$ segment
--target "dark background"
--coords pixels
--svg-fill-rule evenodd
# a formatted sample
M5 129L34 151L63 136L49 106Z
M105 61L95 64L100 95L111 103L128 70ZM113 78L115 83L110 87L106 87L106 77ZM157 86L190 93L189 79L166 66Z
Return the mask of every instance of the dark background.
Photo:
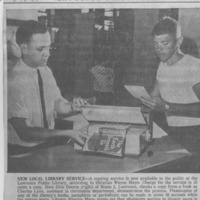
M178 20L184 20L178 9L90 9L86 10L76 9L48 9L46 10L37 10L38 17L35 19L46 23L49 27L52 39L51 55L47 64L52 70L63 96L70 100L73 96L79 96L87 98L94 96L93 87L92 88L93 81L90 73L90 69L97 64L109 58L114 64L114 94L111 105L137 106L140 103L130 95L124 88L124 84L133 85L143 85L149 92L155 80L156 73L159 62L154 50L153 43L151 35L151 31L156 22L164 16L170 16ZM191 38L186 36L182 48L183 51L198 57L198 47L195 41ZM27 13L20 19L13 19L12 14L8 12L7 19L7 27L16 27L28 16ZM22 10L15 10L15 15L19 16Z

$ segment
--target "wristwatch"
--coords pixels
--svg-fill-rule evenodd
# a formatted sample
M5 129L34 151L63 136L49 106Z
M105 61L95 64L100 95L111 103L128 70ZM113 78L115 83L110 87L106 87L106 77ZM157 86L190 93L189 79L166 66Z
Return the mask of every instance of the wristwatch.
M167 112L170 108L169 104L165 104L165 109Z

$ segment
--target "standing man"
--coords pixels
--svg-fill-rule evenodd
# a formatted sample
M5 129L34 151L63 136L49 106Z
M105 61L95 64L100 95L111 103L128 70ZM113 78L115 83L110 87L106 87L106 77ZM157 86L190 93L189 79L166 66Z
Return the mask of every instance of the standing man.
M200 153L200 95L200 60L188 55L184 55L180 50L180 46L182 42L181 29L177 21L169 17L165 17L158 22L153 29L152 34L156 52L161 61L157 72L156 83L150 95L150 98L141 98L142 103L154 110L160 110L165 112L169 129L169 134L176 139L186 148L192 152L196 152Z
M57 114L64 114L80 110L80 107L86 103L81 99L74 99L72 103L70 103L62 97L59 89L57 86L56 82L50 69L46 64L49 57L50 56L49 51L51 43L50 35L46 26L36 21L31 20L23 23L18 29L16 33L16 41L20 48L21 52L21 58L17 64L8 72L8 142L11 146L15 145L28 147L37 145L47 141L50 139L61 137L71 138L76 142L83 145L83 139L84 135L78 130L54 130L54 120Z

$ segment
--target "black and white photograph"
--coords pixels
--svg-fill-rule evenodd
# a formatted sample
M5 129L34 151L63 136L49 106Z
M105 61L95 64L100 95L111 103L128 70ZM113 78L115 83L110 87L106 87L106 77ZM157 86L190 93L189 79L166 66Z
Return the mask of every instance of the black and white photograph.
M13 172L120 172L134 172L138 171L157 172L161 171L192 172L200 171L200 134L200 90L199 29L199 9L69 9L19 10L7 10L6 15L7 69L7 107L8 165L8 171ZM82 150L86 140L90 140L91 150L85 154ZM126 140L114 136L122 129L126 136ZM99 139L101 127L106 134L112 134L107 138ZM100 144L104 145L100 156L97 151ZM120 154L122 159L111 157Z
M189 188L194 186L193 194L200 195L197 191L197 178L200 171L200 5L197 1L196 6L187 6L187 2L182 4L176 3L140 2L113 2L109 1L92 3L67 1L41 2L41 8L38 1L30 2L5 1L3 20L3 71L4 83L3 87L4 111L5 171L9 179L8 184L13 174L18 188L14 199L21 200L82 200L191 200L198 200L198 196L190 196ZM97 183L105 183L110 181L106 177L133 173L140 178L147 175L143 186L133 190L140 195L133 196L126 194L117 185L119 192L113 196L100 196L100 189L93 198L83 196L76 199L73 195L60 198L58 194L50 196L27 196L28 190L18 189L20 181L26 180L26 174L36 176L34 180L42 185L47 181L59 181L70 178L61 175L70 173L74 176L94 173L95 185L84 189L99 187ZM159 186L152 195L144 192L148 188L153 190L154 181L149 176L156 177L158 173L156 185L162 182L167 188L163 197ZM183 186L187 182L187 190L171 190L170 183ZM169 174L178 176L169 183L167 178ZM49 175L57 173L55 177L40 177L44 173ZM126 176L130 185L134 175ZM101 175L105 180L95 179ZM176 191L178 196L169 196ZM188 174L188 178L180 174ZM68 190L74 187L69 186Z

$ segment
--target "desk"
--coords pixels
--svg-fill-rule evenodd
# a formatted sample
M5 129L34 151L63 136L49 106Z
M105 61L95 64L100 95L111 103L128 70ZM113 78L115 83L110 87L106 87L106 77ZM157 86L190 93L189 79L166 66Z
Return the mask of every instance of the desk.
M162 166L166 164L172 164L171 167L175 163L185 161L185 159L190 159L191 155L187 150L183 149L180 145L175 142L160 129L156 126L156 138L153 144L149 146L146 150L141 156L137 157L114 158L90 155L86 155L82 152L75 151L72 144L55 146L43 149L39 149L23 157L8 157L8 172L51 172L58 173L56 172L69 173L129 173L133 172L146 171L155 167ZM75 128L81 128L83 125L88 123L81 115L77 115L70 118L70 120L74 121ZM153 152L152 156L147 155L149 151ZM159 132L161 133L159 136Z

